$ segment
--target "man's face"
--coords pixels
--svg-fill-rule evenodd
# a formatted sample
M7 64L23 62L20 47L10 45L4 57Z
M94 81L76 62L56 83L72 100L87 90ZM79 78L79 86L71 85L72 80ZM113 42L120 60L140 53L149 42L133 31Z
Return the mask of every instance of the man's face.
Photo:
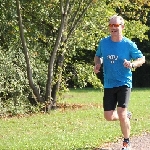
M124 27L124 25L121 25L121 20L118 18L114 18L110 20L109 23L109 29L111 36L116 37L120 36L121 34L122 36L122 31Z

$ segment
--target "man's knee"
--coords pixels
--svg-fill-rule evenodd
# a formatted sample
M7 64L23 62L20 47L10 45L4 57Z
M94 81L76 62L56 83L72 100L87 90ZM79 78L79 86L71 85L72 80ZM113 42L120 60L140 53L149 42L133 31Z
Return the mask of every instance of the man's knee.
M104 114L104 118L108 121L113 121L118 119L117 115L116 117L116 112L112 111L105 111Z
M111 116L105 116L104 114L104 118L108 121L113 121L113 117Z
M118 113L120 123L121 122L126 122L128 120L127 113L125 112L121 112L123 113Z

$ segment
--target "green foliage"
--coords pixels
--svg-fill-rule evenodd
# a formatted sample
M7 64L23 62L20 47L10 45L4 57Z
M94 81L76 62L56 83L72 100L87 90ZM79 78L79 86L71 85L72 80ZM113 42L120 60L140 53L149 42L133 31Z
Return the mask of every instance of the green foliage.
M76 63L75 65L74 63L75 72L72 78L72 81L74 81L74 85L76 85L81 88L86 87L87 85L87 83L89 83L95 87L96 88L103 88L103 86L100 81L97 77L93 71L93 66L90 65L85 63L80 64Z
M22 61L23 57L22 52L18 51L19 52L15 52L10 49L9 51L3 51L1 48L0 51L0 58L1 62L0 67L0 79L1 95L3 99L7 99L7 96L15 99L19 97L20 95L25 94L24 90L28 88L28 84L26 79L25 66L24 62Z
M60 25L60 13L59 6L57 1L51 1L47 0L45 1L40 1L40 3L37 1L31 1L33 2L28 1L21 3L23 16L23 22L25 26L24 27L26 31L27 44L30 44L30 46L34 45L42 45L42 47L50 47L46 50L51 51L52 51L54 44L56 37L59 25Z
M99 40L107 35L108 35L108 28L107 30L108 22L108 18L116 12L105 4L105 1L97 1L96 4L91 7L87 10L87 12L82 20L82 24L80 24L76 31L74 33L72 39L73 39L73 43L70 43L77 49L82 48L84 49L95 50L96 47Z
M28 99L23 95L21 96L17 99L11 98L8 99L10 100L4 101L3 101L1 97L0 104L0 118L7 117L21 116L25 116L29 114L29 115L34 114L41 112L43 112L45 107L44 103L42 106L39 102L37 105L31 105ZM43 110L43 111L40 110L44 109Z
M124 32L125 36L129 37L131 39L136 38L140 39L141 42L145 39L149 40L148 39L148 35L144 34L148 31L149 27L143 24L139 21L131 20L133 21L127 22L125 24L125 31Z

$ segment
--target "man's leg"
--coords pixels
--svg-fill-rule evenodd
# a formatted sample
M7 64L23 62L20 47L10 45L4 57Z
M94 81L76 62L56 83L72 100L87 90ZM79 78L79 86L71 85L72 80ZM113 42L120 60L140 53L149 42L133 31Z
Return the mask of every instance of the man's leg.
M122 86L122 87L112 89L108 89L104 90L104 97L103 101L104 111L104 116L106 120L111 121L115 121L119 119L120 123L121 130L124 137L123 146L122 150L129 150L130 148L130 143L129 139L130 133L130 122L128 117L127 116L127 109L130 96L131 90L131 89L126 86ZM118 101L117 110L118 111L115 111L116 105Z
M104 111L104 116L107 121L114 121L118 120L120 121L120 125L122 133L124 137L125 138L129 138L130 134L130 127L131 129L130 125L130 121L128 117L127 116L127 108L123 108L119 107L118 106L117 111L113 110L109 111Z
M131 129L130 125L130 121L128 117L127 116L127 108L124 108L118 107L117 110L119 118L121 130L123 135L125 139L128 139L130 135L130 129Z
M117 96L118 100L117 112L119 117L120 125L122 133L125 139L129 139L130 133L130 121L127 115L127 109L130 97L131 92L131 88L125 87L127 86L122 86L122 88L121 86Z

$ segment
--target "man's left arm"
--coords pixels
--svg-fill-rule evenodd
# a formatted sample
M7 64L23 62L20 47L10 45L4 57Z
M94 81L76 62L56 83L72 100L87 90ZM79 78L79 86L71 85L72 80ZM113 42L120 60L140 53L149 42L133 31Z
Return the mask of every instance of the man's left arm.
M137 59L133 61L132 62L130 66L132 67L130 68L136 68L142 66L145 62L145 56L142 57Z

